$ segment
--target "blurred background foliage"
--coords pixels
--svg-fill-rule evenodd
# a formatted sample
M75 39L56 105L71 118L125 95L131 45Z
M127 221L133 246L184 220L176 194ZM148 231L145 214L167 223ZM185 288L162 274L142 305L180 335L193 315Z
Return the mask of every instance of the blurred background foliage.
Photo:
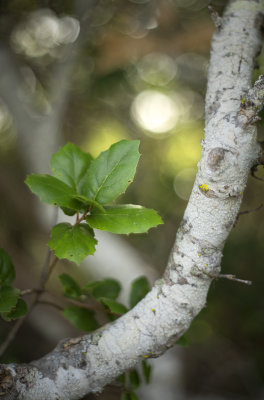
M211 39L214 27L209 15L207 0L75 0L0 0L0 32L1 36L0 59L2 66L0 81L0 184L1 190L0 203L1 217L0 232L1 246L11 253L17 269L17 280L21 287L32 287L37 281L38 271L35 266L42 263L48 233L39 218L36 200L30 195L23 182L26 173L44 170L37 165L42 156L47 170L49 157L63 142L72 141L95 156L115 142L124 139L140 139L141 159L134 182L123 197L122 202L140 204L158 210L165 222L164 226L151 230L148 235L130 235L126 239L162 274L190 193L201 152L200 142L203 136L204 100ZM253 285L249 286L225 280L214 281L210 291L207 308L198 316L185 336L188 345L181 350L185 399L193 395L215 399L264 399L264 302L262 294L264 281L263 268L263 209L241 216L226 245L223 260L223 273L232 273L243 279L253 280ZM28 361L43 354L54 346L52 338L43 338L40 332L34 331L29 321L7 354L5 360ZM263 201L263 182L250 177L241 210L256 209ZM226 4L225 0L213 0L211 4L220 14ZM253 77L264 72L263 53ZM0 339L4 338L9 328L6 323L1 323ZM44 135L41 145L34 144L35 136ZM263 141L263 127L259 126L259 138ZM46 146L50 140L53 144L50 151ZM264 176L261 170L256 175ZM43 124L42 134L38 131Z

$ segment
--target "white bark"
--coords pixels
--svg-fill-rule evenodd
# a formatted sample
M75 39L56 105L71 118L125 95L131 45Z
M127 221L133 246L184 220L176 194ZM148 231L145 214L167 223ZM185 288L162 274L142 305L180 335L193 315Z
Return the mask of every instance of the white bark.
M0 389L3 399L44 400L62 399L67 400L79 399L89 392L99 392L108 383L125 370L135 366L140 360L150 357L157 357L173 344L188 328L193 319L205 305L207 293L212 279L218 276L224 243L235 221L241 202L250 168L256 163L260 152L256 139L256 115L263 102L263 78L249 91L253 66L253 60L260 48L260 25L263 19L264 5L262 1L241 1L232 2L223 18L213 39L206 103L206 125L202 156L193 190L163 278L156 282L152 290L136 307L113 323L105 326L93 333L79 338L64 340L51 353L29 365L2 365L0 371L2 378Z

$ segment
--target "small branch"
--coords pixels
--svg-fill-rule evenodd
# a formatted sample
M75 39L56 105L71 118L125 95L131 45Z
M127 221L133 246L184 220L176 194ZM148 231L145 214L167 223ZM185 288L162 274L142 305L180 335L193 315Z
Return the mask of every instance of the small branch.
M42 304L51 306L61 311L64 309L64 308L57 304L51 301L45 300L40 300L39 299L38 304Z
M21 295L31 294L35 293L35 296L29 308L27 315L18 320L17 321L10 331L6 339L3 343L0 348L0 357L2 356L8 347L12 342L15 338L18 331L24 322L36 305L40 300L39 299L43 292L46 284L55 266L58 261L58 257L56 256L53 261L50 265L47 271L46 265L50 258L50 251L49 251L44 264L42 271L44 271L40 279L39 288L35 289L26 289L23 291L21 291Z
M258 211L263 207L263 204L259 204L261 205L256 208L251 210L246 210L238 213L235 221L233 225L233 227L237 227L236 226L238 223L240 216L243 215Z
M23 296L36 293L41 293L44 291L41 289L37 289L34 288L30 289L25 289L20 291L20 296Z
M254 165L251 169L251 176L256 179L262 181L264 181L264 179L257 176L255 174L257 171L257 169L260 164L256 164L258 165Z
M239 279L234 276L236 275L228 274L220 274L219 273L218 278L222 278L234 281L248 285L252 285L252 281Z
M2 357L5 352L14 339L18 331L23 323L25 319L25 317L22 318L17 320L15 324L9 332L7 337L0 347L0 357Z
M76 215L76 220L75 225L78 225L79 224L86 219L87 214L90 212L93 206L91 204L86 211L85 209L85 211L81 217L79 217L79 211Z
M41 289L44 289L47 282L50 277L51 273L53 272L54 268L56 265L59 259L56 255L53 261L50 265L46 275L41 284Z
M0 357L2 357L6 350L15 338L16 335L18 331L26 319L30 314L37 303L40 296L43 293L38 291L38 293L36 293L35 297L30 306L27 314L23 317L17 320L15 324L14 324L12 328L9 332L7 337L0 347Z
M49 247L48 248L48 249L46 257L43 265L41 270L41 274L39 282L39 286L42 290L43 289L50 275L50 269L49 264L50 266L51 251ZM53 218L53 224L54 226L57 222L58 218L58 207L55 207L55 210Z
M99 303L95 305L90 305L77 300L61 296L53 293L48 293L52 296L65 301L71 304L76 306L85 308L87 309L96 311L101 312L113 314L111 311L106 309L99 305L101 304Z
M212 21L213 21L217 30L220 30L222 26L222 19L219 15L217 11L215 10L214 9L210 4L208 7Z

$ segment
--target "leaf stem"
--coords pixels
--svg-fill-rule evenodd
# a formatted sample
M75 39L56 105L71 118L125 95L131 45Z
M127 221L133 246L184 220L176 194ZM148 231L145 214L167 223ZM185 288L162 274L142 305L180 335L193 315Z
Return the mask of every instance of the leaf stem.
M78 225L79 224L86 219L87 214L90 212L93 206L91 205L87 208L89 209L86 209L81 217L79 217L79 212L77 212L76 216L76 220L75 225Z

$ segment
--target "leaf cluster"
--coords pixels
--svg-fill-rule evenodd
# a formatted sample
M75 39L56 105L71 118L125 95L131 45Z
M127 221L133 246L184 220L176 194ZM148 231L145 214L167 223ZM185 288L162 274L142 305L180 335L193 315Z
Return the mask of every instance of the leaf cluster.
M89 282L89 283L81 287L73 277L66 273L59 275L59 278L63 287L63 293L66 298L74 300L76 304L68 306L63 310L63 316L67 319L78 329L86 331L92 331L98 328L99 324L96 319L96 315L95 310L99 310L104 313L107 319L111 321L117 317L127 312L129 308L117 301L117 299L121 291L121 284L116 280L111 278L107 278L103 280ZM146 277L142 276L132 282L129 297L129 304L132 309L146 294L150 289L150 287Z
M142 233L162 223L160 216L153 210L137 205L118 205L112 204L127 188L133 180L140 155L138 151L139 141L131 141L123 140L112 145L108 150L103 152L94 160L90 154L84 152L74 144L68 143L52 156L50 163L50 167L53 175L32 174L27 177L26 182L32 192L39 196L40 200L46 203L60 207L66 215L76 215L75 224L61 223L54 226L52 230L49 246L58 258L65 258L79 264L86 256L94 254L97 241L94 235L94 228L118 234Z

